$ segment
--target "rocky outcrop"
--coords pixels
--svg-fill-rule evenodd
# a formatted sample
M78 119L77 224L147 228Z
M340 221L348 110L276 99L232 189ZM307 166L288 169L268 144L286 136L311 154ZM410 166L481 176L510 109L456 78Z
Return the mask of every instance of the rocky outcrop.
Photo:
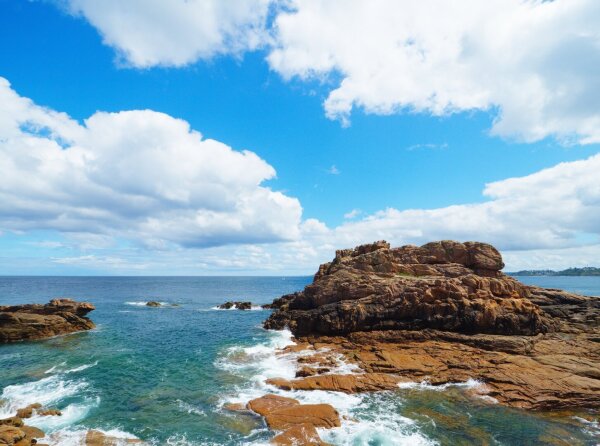
M352 392L398 388L398 383L408 381L427 381L434 385L475 379L481 381L488 395L505 404L524 408L549 409L581 407L600 409L600 298L582 296L562 291L528 286L502 273L503 263L500 253L490 245L474 242L440 241L424 245L392 248L384 241L337 252L334 261L321 265L312 283L300 292L277 299L274 303L277 309L265 322L265 328L278 329L289 327L300 342L327 348L343 356L362 370L362 374L349 375L319 374L319 368L329 366L319 358L313 371L304 370L296 380L270 380L271 384L287 389L319 389Z
M47 305L34 304L11 306L0 306L0 343L5 343L26 340L35 340L95 328L94 324L86 315L96 308L90 303L64 299L52 299Z
M317 433L316 428L331 428L340 426L340 418L338 413L330 404L300 404L297 400L272 394L268 394L262 397L252 400L247 404L247 408L264 417L266 423L269 428L282 433L272 439L272 444L285 445L299 444L306 445L324 445Z
M156 301L148 301L146 304L146 306L151 307L159 307L163 305L160 302Z
M35 427L25 425L22 418L30 418L34 413L40 416L61 416L60 410L52 409L42 409L41 404L35 403L24 408L18 409L15 416L4 419L0 419L0 445L13 446L47 446L38 442L38 439L45 437L45 433L41 430Z
M247 310L251 310L252 306L252 303L248 301L229 301L225 303L218 306L219 309L224 309L228 310L230 309Z

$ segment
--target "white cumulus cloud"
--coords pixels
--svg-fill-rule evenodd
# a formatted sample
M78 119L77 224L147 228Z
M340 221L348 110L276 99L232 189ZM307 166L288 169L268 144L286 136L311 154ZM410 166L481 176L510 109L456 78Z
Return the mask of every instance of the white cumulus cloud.
M264 181L274 178L276 170L252 152L235 150L219 141L205 139L186 122L152 110L138 110L115 113L97 112L80 124L66 115L39 106L14 92L6 79L0 79L0 230L20 231L51 230L72 234L91 234L131 240L155 248L167 247L173 244L188 247L202 247L236 243L259 243L293 239L298 236L302 209L297 200L262 185Z
M600 3L595 0L460 0L452 1L420 0L290 0L290 10L281 12L275 20L275 45L268 58L271 67L286 78L319 79L333 75L334 88L329 93L324 105L328 117L348 121L352 109L359 108L369 113L388 114L405 111L440 115L469 110L490 110L498 114L491 132L532 142L549 136L584 143L600 142L600 78L596 74L600 65Z
M600 63L600 3L596 0L452 0L226 0L56 0L74 14L84 17L99 31L105 44L114 47L123 62L134 67L182 66L219 55L238 55L264 48L271 68L285 78L325 80L323 87L329 89L324 105L327 116L347 124L354 109L376 114L411 112L443 115L466 111L487 111L495 117L491 132L500 136L530 142L552 137L566 143L600 143L600 78L597 74Z
M263 44L266 38L265 28L271 0L68 0L61 0L70 12L84 17L101 33L104 43L115 48L123 61L136 67L167 66L183 66L201 59L207 59L216 55L229 54L237 55L246 50L252 50Z

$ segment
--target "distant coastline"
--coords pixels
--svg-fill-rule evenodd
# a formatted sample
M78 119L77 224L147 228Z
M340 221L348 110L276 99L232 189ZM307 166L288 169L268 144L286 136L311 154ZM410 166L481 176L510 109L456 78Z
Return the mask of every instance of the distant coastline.
M570 268L563 270L559 271L551 270L525 270L514 272L507 272L506 274L513 276L600 276L600 268L596 267L584 267L582 268Z

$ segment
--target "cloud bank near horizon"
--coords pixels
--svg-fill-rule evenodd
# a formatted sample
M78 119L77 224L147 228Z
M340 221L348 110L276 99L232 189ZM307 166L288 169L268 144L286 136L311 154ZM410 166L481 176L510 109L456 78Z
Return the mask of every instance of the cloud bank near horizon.
M477 240L492 243L505 252L509 268L544 266L553 267L576 265L599 258L600 214L600 154L578 161L563 163L523 177L511 178L485 185L486 202L461 204L436 209L385 209L370 215L357 214L333 229L316 219L303 219L300 201L261 184L275 176L275 169L253 152L235 150L223 143L205 138L184 121L156 111L140 110L113 113L97 112L81 124L63 113L39 106L14 91L6 79L0 80L0 201L0 233L27 234L47 230L64 238L75 254L52 258L55 264L76 265L108 271L161 271L161 265L186 271L293 271L312 272L318 263L329 260L335 250L385 238L394 245L419 244L438 239ZM63 241L39 241L39 248L56 249L64 247ZM115 248L125 240L128 249ZM534 261L547 262L535 266Z
M419 113L440 116L461 112L484 111L495 116L491 134L532 143L551 136L564 144L588 144L600 142L600 81L596 73L600 58L600 3L594 0L488 0L464 0L453 2L394 0L238 0L223 2L216 0L172 0L167 9L161 1L132 0L126 1L63 0L60 4L73 14L84 18L99 31L104 43L115 49L121 63L138 68L182 66L219 56L239 57L249 51L264 50L269 67L287 80L322 81L327 93L323 106L327 117L349 124L353 110L357 109L370 114Z

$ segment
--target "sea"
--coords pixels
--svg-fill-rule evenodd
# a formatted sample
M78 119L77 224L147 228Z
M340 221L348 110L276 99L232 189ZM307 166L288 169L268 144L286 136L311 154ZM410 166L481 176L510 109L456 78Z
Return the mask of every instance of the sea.
M282 295L300 290L311 281L312 277L0 277L0 304L41 303L56 297L68 297L91 302L98 308L89 315L98 326L95 330L33 342L0 345L0 418L12 415L16 409L34 403L62 410L62 416L34 417L27 422L47 432L44 443L63 446L81 445L88 429L99 430L123 440L137 438L151 445L266 445L272 436L261 418L248 413L227 411L223 406L227 403L244 402L271 392L295 398L305 403L330 403L341 413L342 427L319 431L323 440L333 445L375 446L408 445L600 445L600 425L574 414L542 414L503 407L490 401L467 396L468 388L482 385L474 380L458 385L435 387L422 382L403 386L394 391L357 395L320 391L284 391L266 386L265 379L272 377L293 378L295 373L294 355L275 355L276 349L292 343L291 333L265 331L260 324L270 313L258 306ZM600 296L600 277L518 277L526 283ZM251 311L217 310L217 305L229 300L250 300L256 305ZM164 305L155 309L144 304L152 300ZM337 371L351 373L352 366Z

